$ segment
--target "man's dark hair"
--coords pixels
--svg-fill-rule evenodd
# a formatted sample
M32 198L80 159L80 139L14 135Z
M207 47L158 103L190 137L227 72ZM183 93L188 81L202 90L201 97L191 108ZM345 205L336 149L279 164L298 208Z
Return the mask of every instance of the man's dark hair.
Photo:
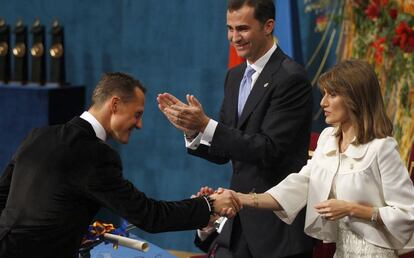
M254 8L255 12L254 13L254 18L258 20L261 24L265 24L267 20L271 19L275 20L275 8L274 1L272 0L228 0L227 10L231 11L238 10L244 6L245 5L249 6Z
M122 101L127 102L135 96L135 89L138 88L145 94L146 90L139 80L134 79L133 77L127 74L119 72L115 72L113 73L107 73L103 74L101 79L96 87L93 92L92 99L92 105L100 105L104 103L107 99L114 95L118 95Z

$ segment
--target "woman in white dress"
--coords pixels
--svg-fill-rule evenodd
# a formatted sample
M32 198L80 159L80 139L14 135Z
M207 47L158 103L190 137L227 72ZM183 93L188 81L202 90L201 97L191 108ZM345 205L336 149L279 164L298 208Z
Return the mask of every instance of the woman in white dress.
M291 223L301 209L307 205L306 212L305 233L313 237L329 242L336 242L336 250L335 257L398 257L398 253L414 248L414 189L413 184L398 152L397 143L392 137L392 124L386 114L378 80L371 66L365 62L357 60L348 60L337 65L320 77L319 84L324 94L320 104L326 117L326 122L332 126L324 130L319 137L318 144L313 156L299 173L293 173L279 184L262 194L238 194L243 205L263 209L270 209L286 223Z

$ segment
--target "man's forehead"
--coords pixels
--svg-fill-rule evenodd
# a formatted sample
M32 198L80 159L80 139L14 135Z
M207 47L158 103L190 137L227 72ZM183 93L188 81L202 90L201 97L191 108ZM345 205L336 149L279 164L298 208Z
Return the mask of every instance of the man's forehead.
M250 5L245 4L239 8L235 9L227 9L227 14L232 13L254 13L255 9L254 6L250 6Z
M138 99L132 103L132 105L134 112L143 112L145 108L145 101L143 100L138 100Z
M140 100L145 101L145 95L143 91L139 88L135 88L135 94L136 98Z
M248 6L245 7L250 9L245 9L229 10L227 12L227 22L231 21L235 21L251 19L255 19L254 14L254 9Z

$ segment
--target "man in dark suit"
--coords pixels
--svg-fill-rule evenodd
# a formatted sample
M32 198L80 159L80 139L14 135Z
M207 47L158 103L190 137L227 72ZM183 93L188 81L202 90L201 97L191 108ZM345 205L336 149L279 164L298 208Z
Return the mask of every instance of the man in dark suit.
M0 178L0 257L21 258L76 257L82 237L86 233L88 226L100 207L105 206L141 229L151 232L197 229L207 224L212 213L217 212L231 216L240 208L231 191L174 202L157 201L147 197L122 176L122 166L119 154L104 141L109 137L121 143L127 144L132 130L141 128L145 99L145 89L140 82L123 73L113 73L104 75L94 91L91 109L65 124L35 129L28 135L15 154Z
M230 188L243 193L255 192L262 193L278 183L291 173L298 172L306 162L311 124L312 100L311 86L307 78L305 70L286 55L274 42L272 34L275 22L275 9L273 0L229 0L227 14L228 39L235 48L239 56L245 58L247 62L229 70L225 82L224 95L219 122L212 120L205 114L201 105L193 95L187 95L187 105L167 92L158 96L159 107L173 125L184 132L186 136L186 144L189 153L219 164L224 164L231 160L233 171ZM216 242L221 243L215 253L215 257L312 257L313 240L303 234L304 214L292 225L286 225L271 212L246 209L240 212L235 218L227 222ZM221 253L220 248L230 249Z

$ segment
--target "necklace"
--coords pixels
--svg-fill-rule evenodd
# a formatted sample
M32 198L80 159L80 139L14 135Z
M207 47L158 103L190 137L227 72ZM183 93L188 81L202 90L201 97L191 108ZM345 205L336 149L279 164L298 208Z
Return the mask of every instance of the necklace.
M347 142L345 142L341 137L340 144L340 151L341 153L345 151L349 146L352 142L352 140Z

